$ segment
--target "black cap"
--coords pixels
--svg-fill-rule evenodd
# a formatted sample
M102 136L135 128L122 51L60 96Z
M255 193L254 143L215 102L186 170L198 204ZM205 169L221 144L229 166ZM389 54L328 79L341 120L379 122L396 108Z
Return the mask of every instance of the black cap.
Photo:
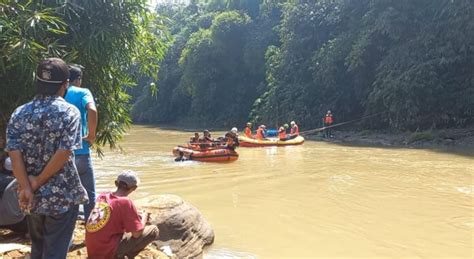
M36 83L37 87L42 87L59 86L68 80L69 76L69 70L67 65L62 59L56 58L48 58L48 59L41 61L38 65L36 72Z
M69 66L69 73L70 73L69 77L69 81L71 82L75 80L80 77L82 77L82 69L84 69L84 67L80 65L76 64L72 64L70 65Z

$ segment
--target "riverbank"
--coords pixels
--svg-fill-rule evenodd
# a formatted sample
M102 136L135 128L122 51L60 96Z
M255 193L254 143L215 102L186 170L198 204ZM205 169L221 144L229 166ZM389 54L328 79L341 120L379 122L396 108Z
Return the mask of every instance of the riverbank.
M380 146L402 147L423 148L436 148L445 147L449 148L474 149L474 126L469 128L455 129L431 130L427 131L415 132L378 131L372 130L340 130L334 129L332 138L328 140L323 137L323 131L318 134L310 135L305 135L306 140L323 141L327 141L335 143L340 143L357 145ZM194 132L201 132L204 128L191 123L179 123L177 124L151 125L143 125L141 126L158 127L167 130L172 130ZM230 127L226 128L218 127L209 127L208 130L213 131L223 131L230 130ZM242 131L243 127L238 129Z
M333 131L333 137L329 140L324 138L322 133L315 135L304 136L309 140L322 141L327 141L335 143L374 146L400 147L421 148L457 148L469 150L472 150L474 155L474 127L470 128L460 129L434 130L417 132L391 132L362 130L360 131Z
M29 258L31 246L31 241L24 234L16 233L4 229L0 229L0 258ZM73 244L66 258L87 258L87 251L84 243L85 237L84 221L77 221L74 236ZM154 244L150 244L135 258L150 258L167 259L169 257L158 249Z

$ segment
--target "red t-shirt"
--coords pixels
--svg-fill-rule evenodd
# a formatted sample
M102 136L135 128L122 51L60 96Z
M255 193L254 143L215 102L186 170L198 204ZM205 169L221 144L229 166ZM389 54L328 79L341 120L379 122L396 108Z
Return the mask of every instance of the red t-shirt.
M88 255L88 258L113 258L124 233L127 232L134 232L142 230L144 228L136 208L133 203L129 198L116 196L109 192L107 193L100 194L96 200L96 204L86 224L86 243Z

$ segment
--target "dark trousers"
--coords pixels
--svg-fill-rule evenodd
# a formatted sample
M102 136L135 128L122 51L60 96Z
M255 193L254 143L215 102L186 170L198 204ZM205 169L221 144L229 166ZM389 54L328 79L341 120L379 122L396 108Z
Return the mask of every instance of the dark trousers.
M66 258L72 236L75 226L76 219L78 214L78 205L76 205L67 212L56 216L49 216L37 214L26 215L28 227L32 242L31 253L31 259L62 259Z
M330 138L332 134L332 128L326 128L325 131L325 136L326 138ZM328 125L326 126L330 126L332 125Z
M83 205L84 207L84 219L86 223L89 216L95 205L96 193L95 183L95 179L90 154L75 155L75 164L77 168L80 179L83 186L86 190L89 198L89 202Z

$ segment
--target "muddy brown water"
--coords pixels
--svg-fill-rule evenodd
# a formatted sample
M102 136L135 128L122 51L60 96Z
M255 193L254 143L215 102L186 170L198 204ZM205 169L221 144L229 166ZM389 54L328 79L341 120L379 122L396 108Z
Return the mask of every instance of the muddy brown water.
M141 185L131 198L140 199L155 194L171 193L181 196L199 209L215 229L216 239L211 254L235 254L244 257L251 255L260 258L352 258L356 257L367 258L383 257L390 258L412 257L419 258L473 258L474 208L474 158L468 155L458 155L427 150L363 147L348 147L328 143L308 141L302 146L271 148L239 148L240 159L231 163L174 162L171 151L176 144L181 144L188 140L192 133L143 126L133 126L121 143L126 153L106 151L104 159L94 159L98 190L102 191L113 188L114 176L122 170L130 169L138 172L141 178Z

